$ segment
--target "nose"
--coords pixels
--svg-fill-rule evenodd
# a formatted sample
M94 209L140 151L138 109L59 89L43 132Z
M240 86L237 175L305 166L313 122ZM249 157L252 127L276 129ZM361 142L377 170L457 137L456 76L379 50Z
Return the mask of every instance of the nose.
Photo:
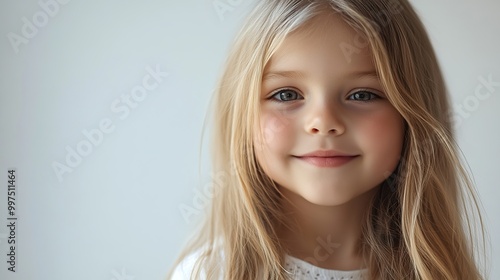
M342 114L341 110L337 106L333 106L327 102L320 102L322 103L311 107L308 116L305 127L306 132L310 134L323 135L340 135L344 133L346 128L344 123L342 119Z

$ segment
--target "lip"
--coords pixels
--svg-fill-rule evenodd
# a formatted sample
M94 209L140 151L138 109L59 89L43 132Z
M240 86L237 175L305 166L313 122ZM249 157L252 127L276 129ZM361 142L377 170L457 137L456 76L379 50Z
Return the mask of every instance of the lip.
M316 151L299 156L295 157L307 163L314 165L318 167L338 167L348 163L355 158L359 156L340 152L331 150L322 150L320 151Z
M342 157L357 156L355 155L349 154L333 150L318 150L310 153L304 154L297 157Z

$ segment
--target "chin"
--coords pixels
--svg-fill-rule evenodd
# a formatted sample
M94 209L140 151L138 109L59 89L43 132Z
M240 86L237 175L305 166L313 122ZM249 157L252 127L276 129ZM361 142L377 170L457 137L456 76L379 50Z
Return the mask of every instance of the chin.
M366 204L373 196L378 188L376 187L365 191L357 192L331 191L331 189L327 191L312 192L300 194L299 195L304 199L310 203L320 206L329 206L329 207L345 205L352 203L361 203Z
M338 196L325 196L323 195L321 196L304 197L305 200L312 204L314 204L320 206L324 206L331 207L344 205L348 203L354 199L352 197Z

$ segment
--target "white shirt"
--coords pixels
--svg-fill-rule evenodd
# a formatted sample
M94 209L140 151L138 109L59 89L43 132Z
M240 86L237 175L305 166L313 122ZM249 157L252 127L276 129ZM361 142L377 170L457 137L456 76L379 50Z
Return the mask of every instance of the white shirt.
M307 262L291 256L287 255L285 257L285 268L290 274L290 279L295 280L359 280L366 279L367 269L348 271L343 271L321 268ZM189 280L196 260L196 254L192 254L179 264L176 268L171 279L172 280Z

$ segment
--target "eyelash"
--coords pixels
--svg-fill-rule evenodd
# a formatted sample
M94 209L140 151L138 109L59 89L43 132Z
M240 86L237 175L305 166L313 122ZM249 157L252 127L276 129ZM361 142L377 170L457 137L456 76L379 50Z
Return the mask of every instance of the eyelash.
M348 100L350 100L362 102L368 102L376 99L380 99L381 97L375 93L369 90L365 89L360 89L348 95ZM276 91L272 93L272 94L269 98L271 101L281 103L291 102L293 101L300 100L302 99L297 99L286 101L275 98L274 97L281 93L285 91L291 91L300 96L300 95L296 90L289 88L285 88ZM351 96L352 98L355 94L359 94L357 93L367 93L370 95L370 99L366 100L360 100L350 99Z

